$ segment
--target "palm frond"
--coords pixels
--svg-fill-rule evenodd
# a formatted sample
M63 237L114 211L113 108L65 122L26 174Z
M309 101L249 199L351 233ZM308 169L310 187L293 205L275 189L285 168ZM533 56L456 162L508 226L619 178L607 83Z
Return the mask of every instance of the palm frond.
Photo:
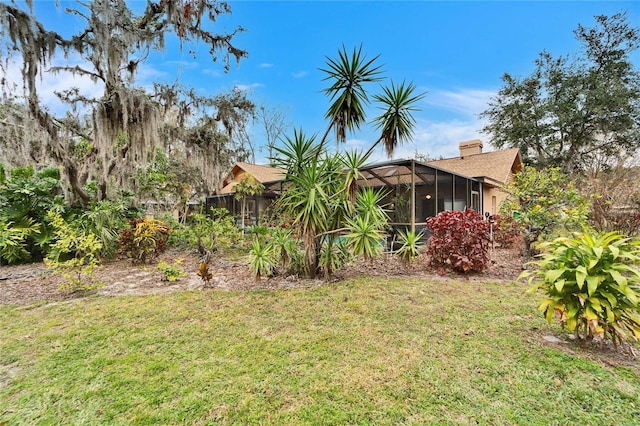
M412 82L406 85L404 81L397 87L392 81L390 87L383 87L383 93L373 96L375 100L383 105L379 108L384 111L380 116L376 117L373 121L381 132L379 141L383 142L387 154L390 158L396 146L399 144L410 141L413 135L414 126L416 122L412 113L420 110L414 106L426 95L426 93L414 94L416 87Z

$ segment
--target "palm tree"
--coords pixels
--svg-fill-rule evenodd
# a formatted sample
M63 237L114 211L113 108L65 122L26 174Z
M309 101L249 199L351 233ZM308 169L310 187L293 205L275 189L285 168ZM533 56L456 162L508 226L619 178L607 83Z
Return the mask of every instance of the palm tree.
M366 117L364 107L370 102L363 86L366 83L380 81L381 67L375 64L379 55L368 61L362 53L362 45L357 49L355 48L350 56L343 45L342 49L339 53L339 58L335 60L327 57L327 69L319 69L328 75L323 79L333 81L333 85L323 90L333 102L324 117L330 120L329 126L321 142L322 147L330 130L334 129L336 136L336 143L346 142L346 130L353 131L360 128L361 123L365 122Z
M415 122L412 112L420 110L414 105L426 95L426 93L422 93L414 95L416 88L412 82L405 86L404 80L397 88L392 80L390 87L383 87L383 94L375 95L374 99L383 105L379 108L385 111L380 115L372 120L381 131L380 139L370 148L366 155L371 153L378 143L383 142L387 154L390 158L397 145L411 140L413 133Z
M319 158L319 146L313 143L314 137L307 138L303 132L299 131L295 133L294 139L287 139L287 146L279 151L286 157L280 160L288 166L286 179L288 186L280 200L282 208L294 218L294 225L299 227L303 241L305 251L304 262L304 270L306 278L314 278L318 267L318 255L319 251L318 238L328 227L332 216L331 195L336 192L332 184L335 174L327 170L327 163L323 158Z

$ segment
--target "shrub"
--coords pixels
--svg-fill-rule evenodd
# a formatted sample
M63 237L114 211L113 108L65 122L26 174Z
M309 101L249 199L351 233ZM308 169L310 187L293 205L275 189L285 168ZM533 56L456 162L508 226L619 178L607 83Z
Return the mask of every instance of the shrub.
M32 235L39 232L39 226L34 224L32 219L24 219L25 225L19 226L15 226L13 222L0 222L0 266L3 260L9 263L9 264L30 259L31 254L27 249L27 238Z
M121 234L122 230L128 226L128 221L133 217L137 217L139 212L131 207L123 198L116 200L104 200L91 203L86 210L78 213L77 217L74 221L74 226L84 231L85 234L93 233L103 245L99 256L106 258L114 257L117 253L119 248L118 243L118 239Z
M465 273L485 270L489 265L489 258L488 253L490 241L490 226L488 222L483 220L482 216L470 208L464 212L450 211L441 212L437 216L427 219L427 226L432 234L427 243L427 251L430 255L432 264L444 267L449 267L456 271Z
M277 263L271 244L265 242L256 236L253 240L249 254L250 254L250 267L256 278L258 282L262 276L268 276L272 273L276 263Z
M300 257L300 245L298 240L294 238L291 230L282 228L270 228L271 236L269 243L272 247L275 255L279 260L280 265L284 271L291 271L296 273L301 272L295 268L296 264L295 260Z
M194 214L190 215L186 224L180 224L176 221L169 222L173 228L167 244L171 246L190 249L198 247L198 240L203 247L210 252L214 252L218 250L224 251L237 246L241 240L242 233L234 225L233 218L226 209L210 209L211 217L203 214Z
M48 222L45 218L48 211L64 212L64 203L60 181L60 171L56 168L44 168L38 171L31 166L21 168L14 168L9 171L10 177L0 183L0 225L4 225L0 239L4 239L6 257L0 252L0 257L9 262L8 256L12 258L11 262L20 261L43 257L47 252L53 237L53 232ZM4 179L4 174L0 169L0 174Z
M73 291L89 291L103 285L94 279L94 269L99 263L98 254L102 248L102 244L94 234L85 234L80 230L67 224L59 213L49 212L46 219L50 222L53 228L56 241L51 247L49 254L45 259L45 264L56 272L62 274L67 281L61 288Z
M324 268L327 278L330 279L334 271L345 265L352 257L347 243L345 239L340 239L328 238L326 242L322 245L319 260L319 265Z
M561 237L539 246L543 251L538 260L531 262L538 269L522 272L521 278L529 276L530 292L542 291L546 297L540 304L538 309L543 312L550 324L554 317L564 326L575 333L576 338L590 340L597 336L613 339L614 345L630 337L636 340L640 339L640 272L638 268L640 261L640 240L627 238L618 233L612 232L592 235L587 232L576 234L573 238Z
M394 253L399 257L408 265L420 254L420 249L423 244L420 240L423 236L423 231L416 234L415 230L407 230L398 232L398 243L401 244L400 248Z
M180 266L183 260L181 259L176 259L171 265L163 261L159 262L157 267L163 274L163 281L174 282L178 280L178 279L187 275L184 271Z
M156 219L145 218L129 220L130 228L123 230L119 239L120 252L126 256L131 258L133 263L145 263L150 259L156 257L166 250L166 245L170 232L170 228L161 221Z
M512 248L522 237L522 228L513 218L508 216L494 215L493 217L494 221L493 230L493 241L504 248Z
M208 263L204 262L202 262L199 267L197 274L205 283L205 286L208 285L213 276L209 268L209 267Z
M346 221L347 227L350 231L345 236L351 249L356 256L363 256L365 260L370 260L377 256L382 250L382 243L384 236L381 228L383 224L377 221L377 218L366 214L361 214L353 218Z

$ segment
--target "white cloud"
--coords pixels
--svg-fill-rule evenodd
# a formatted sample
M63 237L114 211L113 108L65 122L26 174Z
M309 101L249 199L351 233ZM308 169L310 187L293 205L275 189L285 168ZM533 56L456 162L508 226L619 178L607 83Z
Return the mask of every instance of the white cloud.
M262 63L257 66L260 68L270 68L274 67L274 64L270 63Z
M300 72L291 73L292 77L297 78L301 78L307 75L309 73L306 71L298 71Z
M251 84L236 84L234 87L235 90L244 91L249 91L252 89L265 86L261 83L253 83Z
M62 103L55 93L73 88L77 88L82 96L88 98L96 98L101 96L105 87L101 81L93 81L90 77L62 71L57 73L47 72L42 73L42 77L37 79L38 92L41 104L46 107L53 113L60 116L70 109L69 105ZM13 85L17 91L15 94L20 95L23 85L22 75L20 70L21 66L17 61L14 60L9 62L5 75L0 70L0 78L6 78L10 85ZM86 69L91 70L77 55L70 55L68 59L64 59L60 54L50 62L51 66L68 66L72 67L77 65Z
M224 73L216 69L206 68L201 71L206 75L218 78L224 76Z
M427 95L424 99L427 104L434 107L447 110L470 117L475 117L488 108L488 101L498 93L494 91L478 89L461 89L456 91L446 90L438 90L428 91Z

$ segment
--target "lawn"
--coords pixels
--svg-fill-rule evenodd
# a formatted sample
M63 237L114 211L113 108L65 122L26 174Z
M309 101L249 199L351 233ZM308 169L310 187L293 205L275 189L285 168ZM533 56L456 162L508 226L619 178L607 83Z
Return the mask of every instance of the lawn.
M589 354L569 343L551 346L541 337L561 331L546 324L536 309L536 296L522 294L522 285L439 280L364 277L306 290L232 292L215 290L132 297L93 297L49 304L0 308L0 424L297 424L541 424L640 424L640 376L637 369L589 360Z

